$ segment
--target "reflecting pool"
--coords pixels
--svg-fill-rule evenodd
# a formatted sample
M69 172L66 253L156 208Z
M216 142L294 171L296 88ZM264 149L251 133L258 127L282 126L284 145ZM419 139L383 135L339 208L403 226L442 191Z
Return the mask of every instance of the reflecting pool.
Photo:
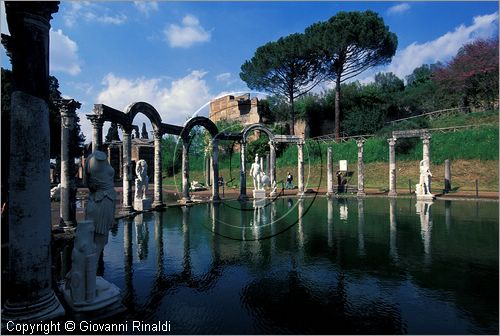
M359 201L354 198L327 199L323 197L299 199L280 198L273 202L254 203L224 202L218 205L201 204L190 207L168 208L164 213L148 213L120 220L112 232L104 253L104 277L121 288L128 312L124 320L140 320L151 323L170 321L171 333L236 334L291 333L312 334L394 334L456 334L479 333L497 334L499 330L498 202L437 201L433 203L417 202L413 199L367 198Z

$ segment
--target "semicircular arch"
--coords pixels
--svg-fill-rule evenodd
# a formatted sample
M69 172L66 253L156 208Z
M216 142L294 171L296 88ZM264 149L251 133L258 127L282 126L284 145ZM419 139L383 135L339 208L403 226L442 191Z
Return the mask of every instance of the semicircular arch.
M180 135L182 137L180 138L185 138L189 136L190 131L196 126L203 126L209 132L213 139L214 138L219 134L219 132L217 126L208 118L201 116L197 116L189 119L186 122L183 126L183 129Z
M135 117L139 113L143 113L151 122L155 131L160 129L162 121L159 113L151 104L144 102L135 102L126 107L125 112L128 118L131 125Z
M257 124L252 124L245 127L241 132L243 141L247 142L246 141L248 136L251 131L260 130L258 131L263 131L268 136L270 141L274 141L274 134L268 127L263 124L259 123L255 123Z

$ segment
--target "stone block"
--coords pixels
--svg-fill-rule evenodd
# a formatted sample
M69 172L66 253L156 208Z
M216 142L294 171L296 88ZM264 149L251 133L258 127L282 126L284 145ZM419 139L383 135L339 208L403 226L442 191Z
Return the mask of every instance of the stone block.
M149 198L144 199L136 198L134 200L134 209L137 211L146 211L151 209L151 199Z
M255 199L259 199L266 198L266 195L265 190L261 189L257 189L259 190L253 190L253 198Z

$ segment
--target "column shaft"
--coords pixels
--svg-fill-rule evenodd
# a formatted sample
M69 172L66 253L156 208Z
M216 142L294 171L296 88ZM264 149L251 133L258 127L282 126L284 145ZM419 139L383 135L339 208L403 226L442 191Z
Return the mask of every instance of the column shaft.
M394 138L390 138L387 140L389 144L389 191L388 196L395 196L397 195L396 188L396 168L395 153L395 149L396 139Z
M219 150L218 146L219 140L216 138L212 140L213 160L212 164L213 170L213 181L214 181L212 185L212 201L218 201L220 200L219 191L219 183L218 181L219 177L218 158L219 154Z
M131 135L132 129L129 127L122 127L123 135L123 142L122 140L123 148L123 172L122 174L123 176L122 207L124 211L129 211L133 209L132 204L132 194L131 181L132 177L131 168Z
M163 206L162 195L162 180L161 159L162 161L161 154L161 143L162 135L159 130L155 130L154 133L154 184L153 207L159 207Z
M451 191L451 162L448 158L446 161L445 159L445 163L444 182L444 191L447 193Z
M240 194L238 199L241 200L247 200L246 189L246 157L245 159L246 153L246 144L243 140L240 143Z
M182 197L183 201L190 201L189 188L189 155L188 151L189 143L189 139L182 139Z
M298 152L298 191L297 195L301 196L304 195L304 170L303 151L303 147L304 143L302 141L298 143L297 142Z
M362 140L357 140L358 156L358 187L357 196L365 196L364 185L364 170L363 151L364 147L363 149L364 140L360 139Z
M332 196L334 193L333 187L334 183L333 170L333 155L332 148L328 146L327 151L327 191L326 196Z

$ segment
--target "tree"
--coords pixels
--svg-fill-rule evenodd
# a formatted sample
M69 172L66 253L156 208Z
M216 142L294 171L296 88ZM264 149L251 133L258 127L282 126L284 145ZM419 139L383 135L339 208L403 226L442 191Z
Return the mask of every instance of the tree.
M414 69L412 73L406 77L407 85L401 99L401 106L405 111L406 116L412 116L440 109L449 107L449 97L445 96L439 88L434 78L434 73L442 65L438 63L436 64L425 64Z
M304 35L296 33L279 39L275 42L270 42L258 48L251 60L245 62L241 67L240 78L247 84L250 89L262 90L287 99L289 106L289 115L291 123L291 133L294 134L295 115L294 104L295 99L308 92L312 89L322 80L321 71L321 63L314 51L307 42Z
M105 142L108 143L112 142L113 141L120 141L118 130L118 125L116 122L112 122L110 127L105 138Z
M480 105L484 104L490 106L496 100L498 100L499 80L499 55L498 38L488 40L480 39L465 45L460 49L455 57L445 66L436 71L436 80L439 86L443 88L447 93L456 97L461 100L460 104L466 107L470 105Z
M384 25L384 21L375 12L369 11L357 12L340 12L325 22L318 22L307 28L305 34L307 38L316 47L312 49L320 50L324 74L330 79L335 81L335 137L340 139L340 99L341 83L358 75L369 68L379 65L386 64L390 61L397 48L397 37L394 33L390 32L388 27Z

